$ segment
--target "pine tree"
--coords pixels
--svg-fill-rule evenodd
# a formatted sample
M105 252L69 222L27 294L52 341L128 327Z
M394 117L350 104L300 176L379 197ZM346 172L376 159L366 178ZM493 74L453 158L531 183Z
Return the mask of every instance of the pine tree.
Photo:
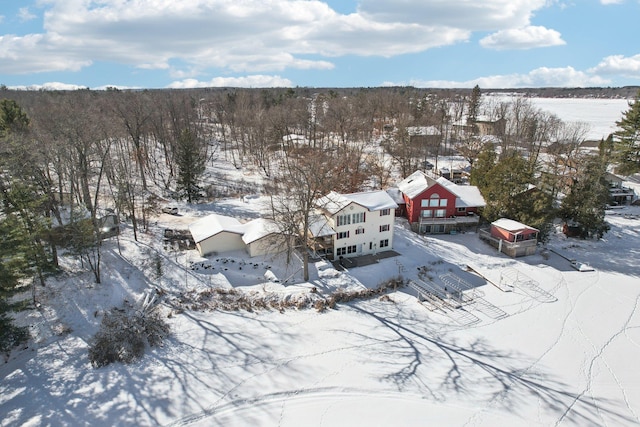
M470 183L473 185L478 187L481 191L489 186L490 172L495 167L497 159L497 154L494 145L491 143L486 143L479 154L477 159L473 164L470 174Z
M615 157L618 163L617 172L624 175L632 174L640 171L640 90L633 101L629 103L629 109L624 112L622 119L616 122L616 124L619 130L615 132L616 139L615 150Z
M14 326L10 313L25 306L26 301L17 301L12 298L17 294L25 290L22 280L28 270L28 262L26 256L26 240L19 225L11 215L0 220L0 352L7 352L24 341L28 338L28 332L26 328Z
M605 179L607 164L605 156L590 156L580 162L582 166L575 178L569 192L563 200L560 210L560 216L566 221L574 221L582 227L585 236L594 235L599 238L610 228L605 219L605 209L610 197L608 184Z
M502 217L518 220L520 209L518 206L520 195L527 191L532 181L532 174L527 160L514 151L507 155L503 156L482 178L481 186L479 188L486 201L486 207L484 208L483 215L488 221L493 221Z
M471 96L469 102L467 118L468 123L471 127L473 136L477 134L477 127L476 123L478 119L479 109L480 111L481 96L481 92L480 88L477 84L472 90Z
M181 134L177 142L176 160L178 168L177 186L177 190L181 197L186 198L189 203L199 199L202 195L202 189L199 185L199 181L205 170L205 162L206 158L203 152L201 144L195 134L191 130L185 129Z

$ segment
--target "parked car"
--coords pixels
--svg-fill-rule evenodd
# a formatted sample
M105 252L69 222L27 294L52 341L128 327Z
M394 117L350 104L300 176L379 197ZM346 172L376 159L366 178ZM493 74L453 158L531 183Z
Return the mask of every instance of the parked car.
M176 207L163 207L162 210L162 212L167 214L176 215L178 214L178 208Z

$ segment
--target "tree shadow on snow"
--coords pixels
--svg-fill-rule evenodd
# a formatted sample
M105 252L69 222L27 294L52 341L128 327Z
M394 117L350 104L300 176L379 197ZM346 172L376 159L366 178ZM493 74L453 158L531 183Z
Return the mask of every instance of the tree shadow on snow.
M381 360L370 359L369 363L391 368L379 378L383 381L392 383L401 391L418 389L425 397L438 401L461 399L480 402L483 406L491 406L517 413L519 409L533 404L540 407L542 421L549 420L565 421L577 425L591 425L605 416L621 425L637 422L620 411L620 403L609 399L593 398L554 378L535 367L535 361L526 360L520 355L491 348L486 342L476 340L468 344L459 344L426 325L424 317L412 319L408 317L390 316L387 308L373 304L355 304L350 305L352 309L375 319L383 329L379 329L375 337L344 331L367 344L379 340L380 352L370 352Z

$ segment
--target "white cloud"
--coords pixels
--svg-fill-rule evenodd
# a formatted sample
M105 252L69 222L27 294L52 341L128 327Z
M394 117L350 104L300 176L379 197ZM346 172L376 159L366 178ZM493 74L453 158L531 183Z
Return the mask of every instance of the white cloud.
M89 59L74 55L66 55L56 49L43 49L44 46L59 46L61 41L58 36L52 35L33 34L25 36L14 36L12 35L0 36L0 72L5 73L23 73L33 71L43 72L68 70L66 71L77 71L93 62Z
M217 77L207 81L199 81L195 79L186 79L171 83L168 88L184 89L187 88L212 87L241 87L252 88L275 87L292 87L293 83L289 80L279 76L257 75L240 77Z
M540 26L528 26L523 28L502 30L485 37L480 40L480 45L486 48L499 50L516 49L527 49L563 45L565 44L559 32Z
M327 58L349 55L389 57L402 54L419 52L468 40L473 30L493 31L517 27L527 27L534 12L546 5L547 0L486 0L482 2L466 0L405 0L397 2L378 0L362 0L357 13L345 15L336 12L320 0L185 0L178 1L168 0L43 0L40 4L45 8L43 33L4 39L4 47L0 47L0 73L36 72L67 69L74 70L97 61L115 62L145 69L163 69L177 72L172 64L179 61L193 76L209 69L237 72L266 73L292 69L330 69L335 66Z
M600 0L601 4L606 5L616 4L620 4L624 3L625 0Z
M485 0L481 1L473 0L402 0L391 2L387 0L361 0L358 10L364 15L380 22L399 22L412 23L431 26L442 26L465 29L470 31L481 30L493 30L527 26L534 12L548 5L548 0Z
M36 18L36 15L30 12L28 7L23 7L19 9L18 16L19 20L23 22L29 21Z
M386 82L382 85L389 86L403 86L408 85L417 87L450 88L471 88L477 85L483 88L521 88L544 87L583 87L606 86L610 84L610 81L599 76L575 70L573 67L555 68L540 67L526 74L519 74L499 75L483 77L463 82L457 81L434 80L430 81L417 80L401 83Z
M640 54L630 57L626 57L622 55L614 55L606 57L595 67L588 71L597 74L606 74L604 75L616 74L640 78Z

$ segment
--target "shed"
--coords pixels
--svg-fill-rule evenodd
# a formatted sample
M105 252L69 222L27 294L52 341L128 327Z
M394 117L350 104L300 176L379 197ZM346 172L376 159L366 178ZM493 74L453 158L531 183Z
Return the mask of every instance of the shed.
M197 248L201 256L205 256L212 253L219 253L237 250L241 250L245 248L245 244L242 239L245 229L244 225L235 218L214 214L202 218L191 224L189 228Z

